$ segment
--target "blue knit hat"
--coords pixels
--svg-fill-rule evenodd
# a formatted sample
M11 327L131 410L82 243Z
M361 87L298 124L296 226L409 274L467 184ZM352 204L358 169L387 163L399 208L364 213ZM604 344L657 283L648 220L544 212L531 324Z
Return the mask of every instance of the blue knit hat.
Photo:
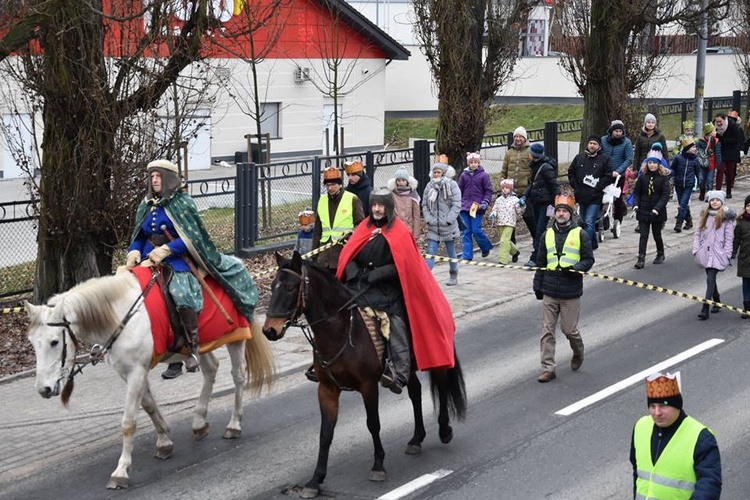
M533 157L538 158L544 156L544 148L542 144L540 143L533 143L530 148L530 153Z

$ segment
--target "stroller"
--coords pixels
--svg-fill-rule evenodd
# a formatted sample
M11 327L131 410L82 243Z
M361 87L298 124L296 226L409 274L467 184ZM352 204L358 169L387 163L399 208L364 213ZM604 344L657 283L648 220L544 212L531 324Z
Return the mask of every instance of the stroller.
M621 222L614 217L614 201L621 196L621 188L616 186L616 184L610 184L604 188L604 193L601 207L595 225L598 241L602 243L605 239L605 232L611 230L614 239L620 238L621 233Z

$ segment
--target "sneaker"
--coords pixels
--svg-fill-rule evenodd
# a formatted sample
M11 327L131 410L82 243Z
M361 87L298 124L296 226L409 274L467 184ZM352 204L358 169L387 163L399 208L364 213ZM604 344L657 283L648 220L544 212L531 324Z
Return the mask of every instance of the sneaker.
M524 267L536 267L536 263L532 260L529 260L525 265Z
M178 362L174 363L170 363L166 371L162 372L161 377L165 379L173 379L179 377L182 373L182 362Z
M516 253L512 255L512 262L514 263L518 262L520 254L520 251L517 251Z
M484 258L488 256L490 252L490 250L486 250L485 252L484 249L481 253L481 256Z
M545 371L538 377L538 381L541 383L545 383L550 381L556 378L556 375L554 371Z

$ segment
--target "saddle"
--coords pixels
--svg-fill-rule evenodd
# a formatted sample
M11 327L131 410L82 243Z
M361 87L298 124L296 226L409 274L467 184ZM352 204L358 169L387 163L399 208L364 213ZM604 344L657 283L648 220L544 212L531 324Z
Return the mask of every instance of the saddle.
M389 321L387 315L381 311L375 311L369 306L364 308L360 307L357 308L364 323L369 333L377 354L378 360L382 363L385 350L385 345L384 338L387 338L388 327Z
M184 329L174 300L169 291L168 286L173 276L173 272L171 268L167 266L159 266L157 284L163 296L170 325L173 332L180 332L180 334L172 336L172 342L167 344L167 352L178 353L190 342Z

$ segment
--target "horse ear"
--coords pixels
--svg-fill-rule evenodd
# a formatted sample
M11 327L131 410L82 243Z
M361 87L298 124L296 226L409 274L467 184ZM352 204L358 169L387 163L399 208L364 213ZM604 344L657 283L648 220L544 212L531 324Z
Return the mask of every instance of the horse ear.
M37 315L38 311L41 306L36 306L25 300L24 299L23 304L29 316L29 317L33 317Z
M302 260L301 256L299 252L295 250L293 253L292 260L292 267L295 269L301 269L302 265Z
M277 264L278 267L282 267L287 261L287 260L280 252L276 251L275 256Z

